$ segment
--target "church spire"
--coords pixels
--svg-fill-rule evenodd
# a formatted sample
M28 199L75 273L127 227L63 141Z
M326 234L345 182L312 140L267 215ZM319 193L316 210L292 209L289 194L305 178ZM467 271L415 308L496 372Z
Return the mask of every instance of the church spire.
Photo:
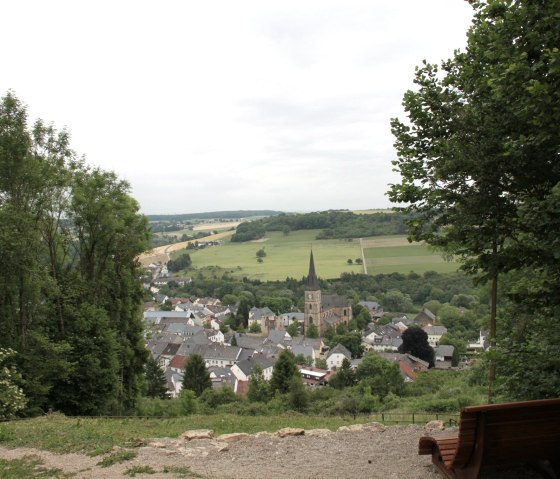
M307 284L305 289L308 291L317 291L320 289L318 279L316 274L315 269L313 253L311 249L310 258L309 269L309 273L307 279Z

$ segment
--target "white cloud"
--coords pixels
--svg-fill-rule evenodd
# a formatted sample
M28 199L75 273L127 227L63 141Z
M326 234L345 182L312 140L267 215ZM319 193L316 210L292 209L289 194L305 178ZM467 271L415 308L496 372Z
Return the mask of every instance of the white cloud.
M463 47L472 10L463 0L396 0L392 2L349 0L294 0L187 2L172 0L163 2L122 0L89 2L31 0L4 4L3 16L10 19L0 31L4 67L0 82L0 94L11 88L28 105L31 118L40 117L71 129L73 149L85 154L89 162L115 171L130 182L144 212L150 213L173 213L215 210L268 208L294 211L387 206L386 185L397 180L390 167L394 154L388 119L403 115L400 103L405 90L411 87L415 66L425 58L435 63L452 55L454 48Z

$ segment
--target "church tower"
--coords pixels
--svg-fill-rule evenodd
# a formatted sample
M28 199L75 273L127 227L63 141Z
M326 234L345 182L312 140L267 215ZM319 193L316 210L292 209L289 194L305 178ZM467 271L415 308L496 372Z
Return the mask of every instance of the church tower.
M321 291L315 269L313 254L312 250L310 256L309 271L305 292L304 330L303 333L306 334L310 325L315 324L319 332L322 332L321 323Z

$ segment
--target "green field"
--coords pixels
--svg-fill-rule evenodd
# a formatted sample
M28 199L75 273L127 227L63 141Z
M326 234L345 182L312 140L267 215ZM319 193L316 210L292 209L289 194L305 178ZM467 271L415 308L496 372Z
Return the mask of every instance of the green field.
M426 244L408 243L403 235L393 237L381 237L373 240L369 240L370 247L364 247L364 252L368 273L372 275L376 274L396 272L405 273L412 271L420 274L430 270L442 273L456 271L459 265L454 261L446 261L439 253L433 252Z
M222 245L190 252L193 267L202 268L214 266L233 272L233 276L244 276L264 280L282 280L288 277L300 278L308 274L309 254L312 247L313 249L317 274L323 278L336 278L345 272L363 273L363 267L356 264L348 265L347 260L361 258L360 239L348 240L315 240L318 230L299 230L286 235L280 232L269 232L264 240L241 243L234 243L227 241ZM369 274L398 272L405 273L412 271L420 273L430 270L441 272L455 271L458 264L445 262L440 255L432 252L425 245L409 244L403 236L390 236L365 240L365 255ZM264 248L267 255L262 263L257 263L255 254L260 248ZM181 251L172 255L175 258Z
M309 258L310 250L313 249L318 275L324 278L338 278L342 272L362 272L363 268L358 265L347 265L347 258L354 260L360 256L359 240L354 240L350 242L342 240L314 240L319 230L301 230L285 235L280 232L270 232L264 241L239 243L227 242L219 246L196 251L189 251L194 268L200 268L217 265L226 270L234 270L234 275L243 276L265 280L283 280L287 277L300 278L308 274ZM263 247L267 255L262 263L257 263L255 253Z

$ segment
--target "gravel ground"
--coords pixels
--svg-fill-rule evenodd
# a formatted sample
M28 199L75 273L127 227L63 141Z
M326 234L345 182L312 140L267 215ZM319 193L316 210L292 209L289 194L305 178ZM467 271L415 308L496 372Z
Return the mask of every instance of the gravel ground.
M430 456L419 456L417 452L418 438L426 433L420 426L393 426L383 430L341 431L337 432L317 431L311 434L281 438L267 433L249 437L236 442L226 443L213 440L194 440L188 441L165 438L152 441L148 446L132 449L139 454L133 459L104 469L97 464L103 458L74 454L59 454L24 448L12 449L0 448L0 459L14 459L29 455L39 456L48 468L59 468L77 478L106 478L131 477L123 473L136 466L149 466L156 472L152 474L137 474L133 477L157 479L162 478L196 477L207 479L278 479L282 478L361 479L441 479L440 475L432 464ZM531 479L541 477L528 469L509 468L500 470L486 471L484 478ZM163 472L165 467L176 472Z

